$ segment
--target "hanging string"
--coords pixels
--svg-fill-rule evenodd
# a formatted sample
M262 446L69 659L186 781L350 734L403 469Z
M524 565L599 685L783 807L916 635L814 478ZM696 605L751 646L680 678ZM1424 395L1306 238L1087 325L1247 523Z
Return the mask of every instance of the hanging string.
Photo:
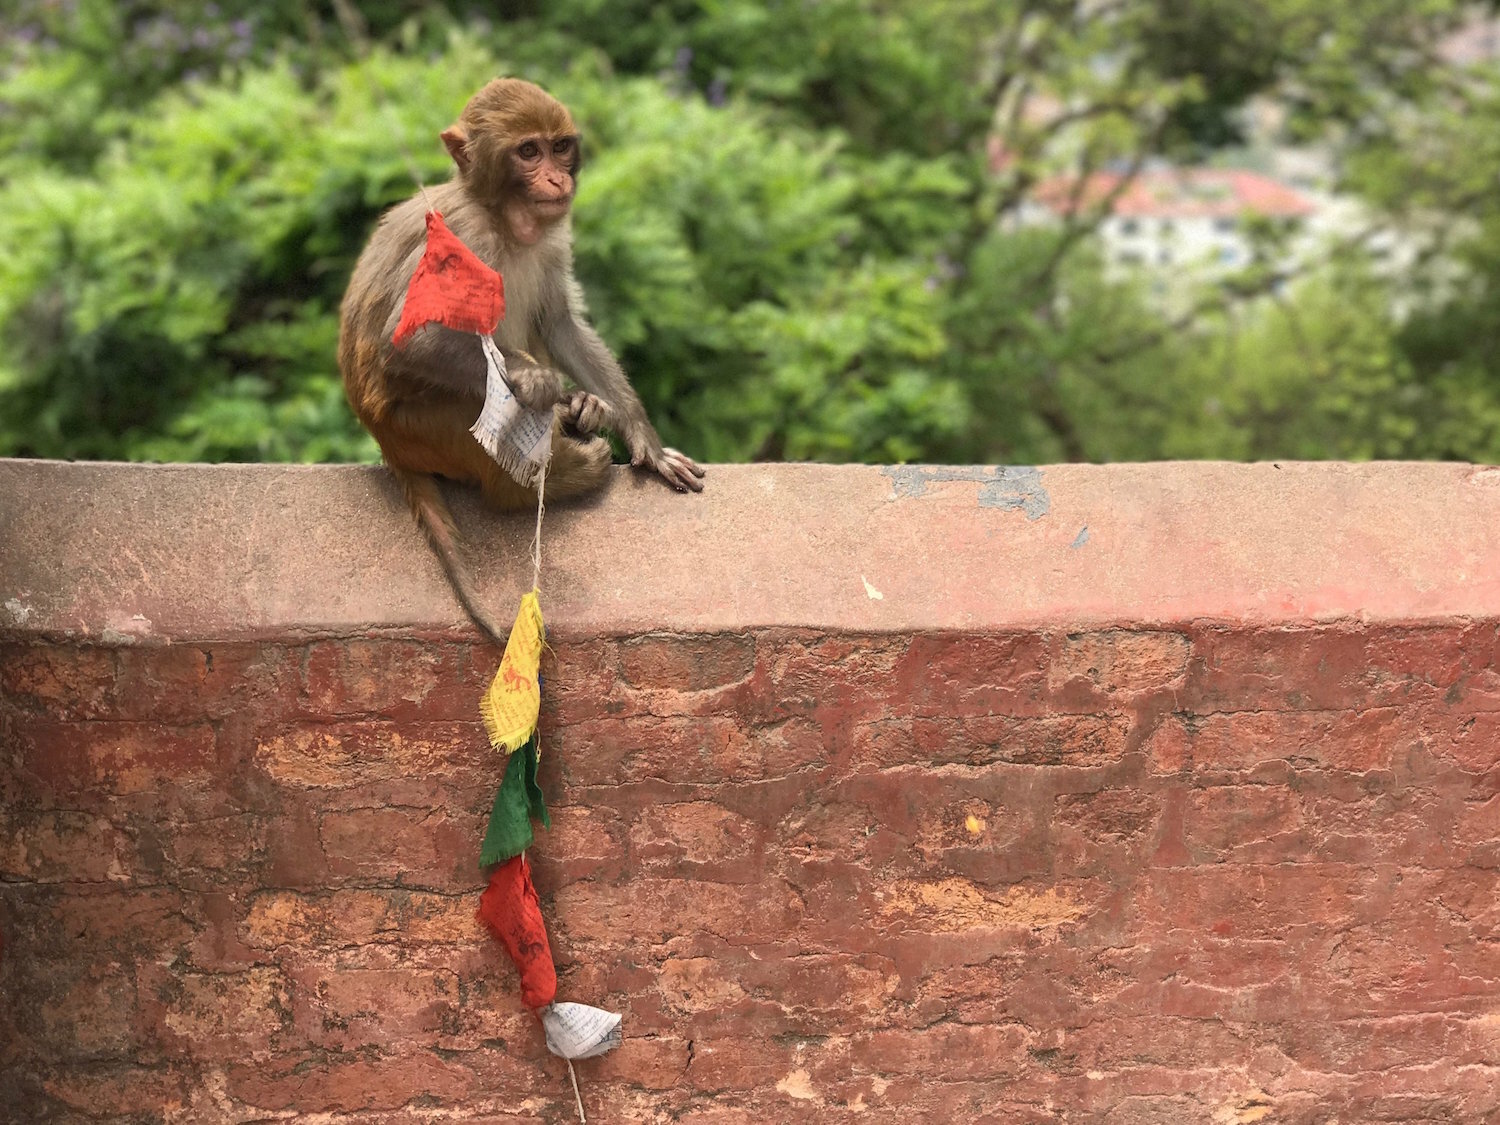
M573 1065L572 1060L568 1058L567 1062L568 1072L575 1095L577 1110L580 1122L585 1125L587 1121Z
M550 455L539 469L536 482L538 501L536 521L532 547L533 569L533 591L540 593L541 547L541 535L544 511L544 488L546 472L550 462Z

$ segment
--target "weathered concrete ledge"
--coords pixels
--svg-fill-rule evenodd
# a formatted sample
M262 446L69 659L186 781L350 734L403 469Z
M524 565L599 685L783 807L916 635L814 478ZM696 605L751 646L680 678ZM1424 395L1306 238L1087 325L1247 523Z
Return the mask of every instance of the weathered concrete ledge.
M587 504L553 505L546 520L544 581L549 622L565 634L620 634L643 630L702 632L781 626L884 632L1229 621L1250 624L1339 620L1411 621L1500 615L1500 470L1452 464L1166 464L1024 468L777 465L715 466L702 496L682 496L623 468L605 494ZM468 629L384 470L371 467L143 465L0 461L0 629L111 640L192 640ZM502 616L529 579L530 516L492 516L457 489L453 505L476 550L486 598Z

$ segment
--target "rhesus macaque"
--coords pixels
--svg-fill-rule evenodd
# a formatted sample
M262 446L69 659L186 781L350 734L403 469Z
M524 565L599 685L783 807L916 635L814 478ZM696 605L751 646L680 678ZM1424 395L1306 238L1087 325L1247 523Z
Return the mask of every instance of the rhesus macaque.
M435 476L479 485L487 502L504 510L535 506L535 490L520 487L469 434L484 400L487 367L476 337L431 324L398 349L391 346L408 285L425 247L425 215L430 202L458 238L503 277L506 312L493 336L507 364L507 380L517 399L530 408L555 410L552 451L544 485L547 499L580 495L603 484L611 454L600 428L617 432L635 465L653 469L677 490L701 491L704 471L685 455L664 447L614 355L585 320L581 293L574 279L569 217L580 159L578 132L567 109L539 87L515 78L492 80L471 99L457 122L440 135L457 168L451 181L394 207L383 216L356 265L342 305L339 360L348 401L379 445L470 617L501 644L504 639L473 601L458 553L458 536ZM561 372L582 389L566 393Z

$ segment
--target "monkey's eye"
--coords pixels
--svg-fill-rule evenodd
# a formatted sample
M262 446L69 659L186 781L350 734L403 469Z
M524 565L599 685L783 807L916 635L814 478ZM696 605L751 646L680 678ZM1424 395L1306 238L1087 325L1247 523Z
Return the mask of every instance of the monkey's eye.
M540 149L538 145L535 141L525 141L517 150L519 156L524 159L529 160L537 158L540 154Z
M563 156L571 152L575 143L573 137L564 137L554 142L552 149L554 155Z

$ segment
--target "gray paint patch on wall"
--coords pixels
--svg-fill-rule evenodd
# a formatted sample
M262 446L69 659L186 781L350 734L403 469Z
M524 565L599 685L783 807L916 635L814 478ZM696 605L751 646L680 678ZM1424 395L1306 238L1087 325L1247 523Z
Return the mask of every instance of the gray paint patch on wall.
M1042 482L1042 472L1034 467L905 465L883 466L882 472L892 480L896 499L926 495L928 483L947 482L972 482L980 484L978 503L980 507L1003 510L1021 510L1032 522L1046 515L1050 509L1050 497Z

